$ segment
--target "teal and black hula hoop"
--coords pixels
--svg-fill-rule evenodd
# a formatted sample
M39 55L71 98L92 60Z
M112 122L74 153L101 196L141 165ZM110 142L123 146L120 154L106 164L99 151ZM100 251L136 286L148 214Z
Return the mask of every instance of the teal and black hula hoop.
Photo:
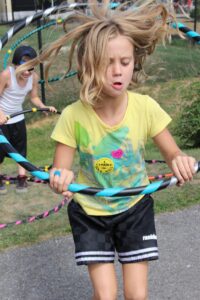
M178 180L175 176L170 177L172 178L160 180L155 182L153 182L146 186L136 187L132 188L116 187L107 188L105 189L87 186L74 183L70 184L68 188L71 192L75 193L79 193L89 195L107 197L122 196L141 195L150 194L155 192L177 184ZM3 134L2 130L0 128L0 146L7 154L10 157L24 168L34 176L42 180L49 182L49 173L41 170L30 162L27 159L17 152L15 148L11 145L7 139ZM195 164L195 171L199 173L200 167L200 161Z
M59 111L55 112L51 112L49 108L41 108L31 107L33 108L17 112L6 116L8 120L15 117L20 115L29 113L44 112L49 112L53 114L59 114L60 116L61 112ZM5 181L7 184L12 183L16 183L16 178L18 177L9 176L5 175L1 175L1 179ZM40 183L47 183L42 180L36 179L35 180L33 176L29 177L27 177L27 181L35 182ZM51 165L47 165L43 167L40 167L40 169L47 171L52 167Z
M34 221L46 218L51 215L58 212L63 206L67 204L67 199L63 199L60 203L51 209L49 210L47 210L37 215L28 217L22 220L17 220L13 222L7 223L0 223L0 229L2 229L16 225L26 224L29 223L33 223ZM40 112L50 112L49 108L31 108L33 109L29 109L18 112L12 114L7 116L7 119L9 119L17 116L22 114ZM14 183L16 182L16 178L12 177L9 178L9 177L1 175L1 179L3 179L5 183L6 182L10 181ZM28 181L32 181L37 182L33 177L31 178L32 177L28 178L27 177ZM61 114L61 112L57 111L56 114ZM2 131L0 128L0 132L2 133ZM43 180L39 182L44 182ZM46 180L45 183L47 183Z
M187 37L193 40L196 44L200 45L200 34L187 27L187 26L182 23L178 22L179 23L173 23L172 26L173 28L178 29L184 33Z

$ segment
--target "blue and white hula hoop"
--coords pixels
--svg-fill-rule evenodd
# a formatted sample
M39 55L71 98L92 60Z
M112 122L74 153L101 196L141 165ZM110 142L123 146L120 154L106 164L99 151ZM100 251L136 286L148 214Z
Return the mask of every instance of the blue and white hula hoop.
M61 11L61 14L64 9L65 13L67 9L69 12L75 9L88 6L87 3L80 4L78 3L68 3L70 4L66 4L58 6L54 6L47 9L41 12L36 12L36 13L32 15L27 17L21 21L20 21L13 26L1 39L0 37L0 51L15 34L25 27L37 20L44 18L44 19L50 16L50 15L58 12L59 14ZM111 3L110 3L110 8L113 9L120 5L119 4Z

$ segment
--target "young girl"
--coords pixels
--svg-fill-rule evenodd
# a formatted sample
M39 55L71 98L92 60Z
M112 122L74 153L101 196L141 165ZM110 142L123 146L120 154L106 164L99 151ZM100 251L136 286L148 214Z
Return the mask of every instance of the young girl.
M20 115L8 120L7 116L17 112L22 111L22 105L25 100L25 98L29 93L31 102L36 106L40 108L44 108L46 107L38 96L38 75L34 71L34 67L24 70L17 78L15 72L18 67L28 61L37 57L36 51L31 47L27 45L22 45L15 49L12 60L12 65L0 73L0 127L7 138L11 143L22 155L26 156L27 148L27 140L25 120L23 114ZM25 169L18 165L18 171L16 192L25 192L27 189L27 185L25 173ZM3 181L3 177L0 174L0 194L6 194L7 190ZM2 163L7 153L1 150L0 153L0 164ZM56 112L55 107L49 107L50 111Z
M165 41L168 36L168 12L164 6L155 4L152 1L141 7L133 10L122 11L118 10L112 11L98 5L97 1L92 1L91 9L93 14L88 16L78 13L68 19L81 24L67 33L40 56L42 62L49 60L49 66L65 43L72 41L69 59L69 66L71 66L73 54L77 50L77 61L78 75L81 83L80 100L69 106L64 110L52 134L52 138L57 141L53 167L50 176L50 185L56 191L70 198L73 194L67 191L67 187L74 179L74 175L71 170L75 152L79 151L80 165L76 183L94 187L136 187L145 185L149 183L144 160L144 147L148 137L152 138L177 178L180 185L193 178L195 159L186 155L179 149L167 128L171 120L169 116L154 100L147 96L137 94L127 90L131 82L136 82L143 69L144 59L153 52L158 41ZM75 246L75 257L78 265L87 264L93 288L93 299L113 300L117 298L117 282L113 263L116 251L122 267L125 299L147 299L147 293L148 261L158 259L157 239L154 222L153 201L151 196L103 197L90 196L76 193L68 206L68 210Z

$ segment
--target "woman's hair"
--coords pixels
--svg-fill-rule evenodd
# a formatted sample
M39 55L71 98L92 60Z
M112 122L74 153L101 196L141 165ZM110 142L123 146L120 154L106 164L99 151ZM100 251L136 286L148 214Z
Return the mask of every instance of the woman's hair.
M20 65L22 60L24 56L28 56L31 59L33 59L37 57L37 53L36 52L31 46L26 45L22 45L18 47L17 47L13 55L12 62L15 65Z
M100 5L97 0L89 1L91 13L87 15L82 12L78 11L68 17L64 24L65 34L42 52L39 57L31 62L26 64L27 67L31 67L36 64L45 62L45 78L48 78L49 69L62 47L67 44L71 45L67 56L68 68L67 73L71 70L74 54L76 54L78 77L81 83L80 94L80 98L83 102L94 105L101 100L101 93L105 79L105 74L108 63L107 50L107 45L109 40L120 35L126 36L133 46L135 64L132 81L137 82L141 74L144 74L143 67L146 56L152 54L158 41L164 42L170 38L170 22L173 18L166 7L162 4L157 4L156 1L145 1L145 4L137 6L137 3L131 6L131 2L127 3L126 10L124 5L114 10L109 7L109 1L104 0ZM75 24L72 29L68 28L71 23ZM21 66L20 71L25 70Z

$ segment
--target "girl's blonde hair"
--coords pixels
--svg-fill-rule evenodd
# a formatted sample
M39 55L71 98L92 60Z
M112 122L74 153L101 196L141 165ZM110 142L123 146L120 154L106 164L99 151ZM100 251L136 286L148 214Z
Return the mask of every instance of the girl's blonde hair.
M109 9L109 1L104 0L100 5L97 0L90 1L91 14L87 15L78 11L68 17L64 24L65 34L40 54L39 58L32 61L23 66L19 67L19 72L39 63L45 63L45 78L48 78L49 68L57 56L61 48L65 45L70 42L71 44L67 59L68 61L68 73L71 69L74 55L76 51L78 77L81 83L80 94L80 98L83 102L94 105L101 100L101 93L104 82L105 73L108 61L106 54L108 41L113 38L119 35L126 36L133 45L135 64L132 81L137 82L141 74L144 74L143 66L146 56L152 54L158 41L165 42L170 36L170 26L169 21L173 19L168 10L163 4L157 4L156 1L145 1L145 4L137 6L137 5L130 6L131 1L127 5L130 7L125 9L124 5L115 10ZM70 31L68 27L71 22L76 25Z

